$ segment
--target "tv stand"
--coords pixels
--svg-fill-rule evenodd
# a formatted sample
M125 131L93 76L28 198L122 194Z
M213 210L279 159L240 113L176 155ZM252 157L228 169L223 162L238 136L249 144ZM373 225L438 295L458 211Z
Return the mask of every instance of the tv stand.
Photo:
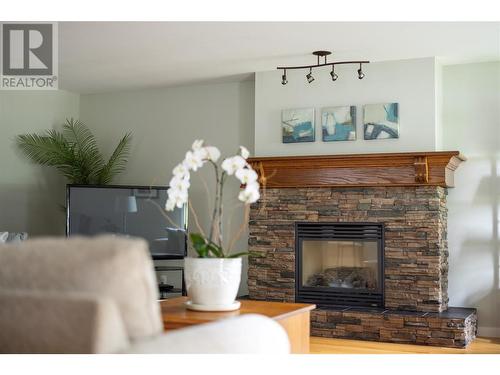
M181 277L180 287L174 287L171 282L168 281L168 275L167 278L167 282L161 282L161 278L158 276L158 286L160 295L160 299L167 299L175 297L187 295L185 286L184 277L184 268L181 266L155 266L155 271L157 274L167 274L167 275L178 272L178 277Z

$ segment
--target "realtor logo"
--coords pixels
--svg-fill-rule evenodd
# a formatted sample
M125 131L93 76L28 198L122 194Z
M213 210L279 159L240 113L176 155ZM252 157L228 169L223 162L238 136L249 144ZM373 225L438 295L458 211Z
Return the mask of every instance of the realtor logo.
M1 72L0 89L21 90L37 90L57 89L57 25L54 23L3 23L1 26Z

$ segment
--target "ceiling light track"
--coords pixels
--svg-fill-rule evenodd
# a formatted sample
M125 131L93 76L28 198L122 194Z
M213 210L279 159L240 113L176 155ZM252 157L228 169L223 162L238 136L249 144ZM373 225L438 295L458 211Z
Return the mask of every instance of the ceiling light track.
M308 83L312 83L314 79L312 75L312 69L327 66L331 66L332 70L330 74L332 78L332 82L338 80L338 76L335 72L335 65L343 65L352 64L359 65L359 69L357 71L359 80L365 78L365 74L362 70L362 64L367 64L371 61L363 60L344 61L328 62L326 57L331 54L331 51L315 51L311 53L317 57L317 63L313 65L295 66L280 66L276 68L279 70L283 70L282 80L281 84L286 85L288 82L286 72L288 70L305 69L309 69L309 73L305 75ZM321 58L323 58L323 62L319 62Z

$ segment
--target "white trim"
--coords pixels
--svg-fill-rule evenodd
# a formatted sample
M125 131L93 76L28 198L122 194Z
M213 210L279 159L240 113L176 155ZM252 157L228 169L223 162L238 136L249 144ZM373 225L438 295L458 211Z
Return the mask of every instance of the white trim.
M478 329L478 336L485 337L500 337L500 327L483 327L479 326Z

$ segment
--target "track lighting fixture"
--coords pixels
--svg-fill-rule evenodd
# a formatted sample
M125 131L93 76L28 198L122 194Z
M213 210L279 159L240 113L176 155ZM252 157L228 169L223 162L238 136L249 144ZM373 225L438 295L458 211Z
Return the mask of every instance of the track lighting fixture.
M338 79L338 75L335 73L334 69L334 65L332 65L332 71L330 73L332 80L332 81L336 81Z
M358 79L360 79L360 80L364 78L365 76L365 75L362 70L362 65L360 62L359 69L357 70L358 74Z
M306 75L306 80L307 78L308 83L312 83L315 80L313 76L312 75L312 68L310 68L310 72Z
M286 85L288 83L286 74L286 70L285 68L284 73L282 76L282 85Z
M317 62L315 65L297 66L287 66L277 67L278 70L283 70L282 81L281 80L282 85L286 85L288 83L286 73L286 69L309 69L309 73L305 75L309 84L315 80L312 74L312 68L327 66L331 66L332 70L330 73L332 81L336 81L338 79L338 75L335 72L335 65L352 64L359 64L359 69L357 70L359 79L362 79L366 76L362 70L362 63L369 63L369 61L349 61L327 62L327 56L331 54L331 51L314 51L313 55L317 57ZM323 60L320 64L320 58L323 58Z

